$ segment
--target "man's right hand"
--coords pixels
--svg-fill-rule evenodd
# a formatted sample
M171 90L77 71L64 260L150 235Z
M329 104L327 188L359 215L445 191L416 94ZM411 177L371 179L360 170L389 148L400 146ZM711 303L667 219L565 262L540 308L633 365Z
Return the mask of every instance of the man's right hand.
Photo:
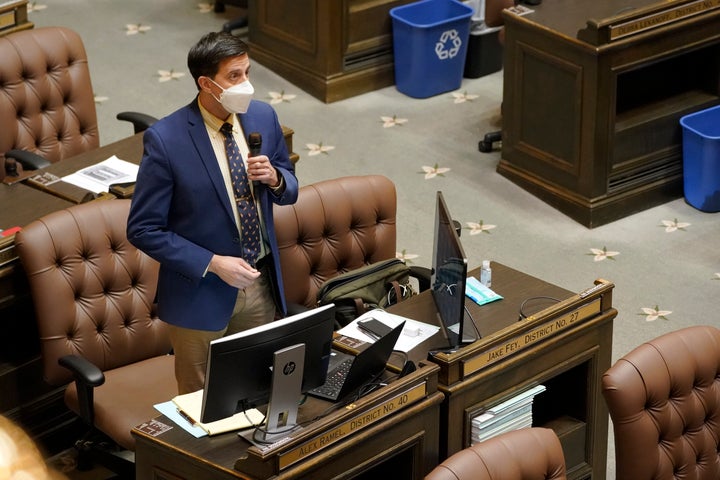
M209 266L208 271L215 274L231 286L241 289L247 288L261 275L260 271L256 270L241 258L228 256L213 255Z

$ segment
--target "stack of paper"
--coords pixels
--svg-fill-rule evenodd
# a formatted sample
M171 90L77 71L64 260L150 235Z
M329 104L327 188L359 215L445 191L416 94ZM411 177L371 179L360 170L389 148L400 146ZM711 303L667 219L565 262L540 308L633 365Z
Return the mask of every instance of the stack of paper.
M135 182L137 177L139 166L120 159L113 155L113 156L97 164L85 168L62 178L63 181L96 193L108 192L111 185L121 183Z
M191 430L200 429L208 435L213 435L255 426L261 424L264 420L264 414L257 410L253 409L238 413L230 417L209 423L204 423L198 422L201 416L203 393L203 389L192 393L177 396L165 404L154 406L160 411L173 420L179 425L197 437L203 434Z
M518 429L532 426L532 404L535 396L546 389L544 385L539 385L519 393L506 401L492 407L472 419L471 443L476 443L487 439L499 434Z

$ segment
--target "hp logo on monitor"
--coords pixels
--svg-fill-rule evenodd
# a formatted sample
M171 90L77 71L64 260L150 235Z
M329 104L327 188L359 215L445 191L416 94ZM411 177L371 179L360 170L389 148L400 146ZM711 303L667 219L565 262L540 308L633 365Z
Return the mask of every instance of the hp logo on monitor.
M292 374L295 371L296 367L296 363L291 361L291 362L286 363L283 368L283 375L287 376Z

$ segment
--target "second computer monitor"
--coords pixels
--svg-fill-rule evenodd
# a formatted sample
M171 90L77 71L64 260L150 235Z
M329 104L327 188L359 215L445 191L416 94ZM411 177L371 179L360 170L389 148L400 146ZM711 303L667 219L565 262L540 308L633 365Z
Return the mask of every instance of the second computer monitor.
M451 216L442 193L438 191L437 195L433 255L433 271L431 281L431 289L441 324L449 342L449 347L456 347L468 342L463 338L465 311L465 286L467 274L467 259Z

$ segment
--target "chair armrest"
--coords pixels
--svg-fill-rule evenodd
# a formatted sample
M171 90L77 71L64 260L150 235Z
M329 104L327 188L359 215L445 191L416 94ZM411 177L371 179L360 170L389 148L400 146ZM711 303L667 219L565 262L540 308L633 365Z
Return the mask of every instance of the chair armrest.
M414 278L418 281L418 287L420 292L424 291L430 288L431 282L431 276L432 272L430 268L418 266L409 266L410 272L410 276Z
M104 383L105 379L103 372L96 366L83 357L72 355L67 355L62 357L58 360L59 364L64 367L69 369L73 374L76 386L81 417L86 424L90 426L94 426L94 408L93 403L94 398L93 391L94 387L100 386Z
M159 119L149 115L137 112L128 111L130 112L122 112L118 113L116 117L118 120L127 121L132 123L134 128L134 133L138 133L144 131L148 128Z
M22 165L24 170L36 170L51 165L50 161L32 152L14 149L5 153L5 158L13 158Z

